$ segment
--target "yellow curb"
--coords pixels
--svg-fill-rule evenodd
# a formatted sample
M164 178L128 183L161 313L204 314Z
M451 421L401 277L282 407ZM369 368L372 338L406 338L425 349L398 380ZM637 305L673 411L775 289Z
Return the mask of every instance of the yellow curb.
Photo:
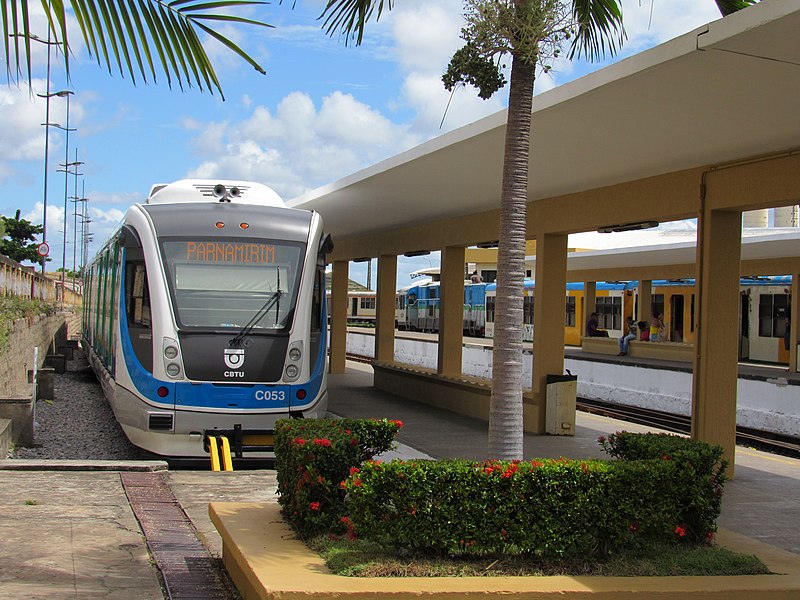
M800 599L800 556L731 532L721 531L718 535L719 544L735 551L759 556L776 575L724 577L532 577L350 578L331 574L320 557L298 540L283 519L278 503L210 503L209 516L223 539L223 562L244 600L273 599L346 598L350 600L390 597L394 600L429 598L492 598L496 596L517 599L592 599L615 600L632 598L665 600L669 599L792 600Z

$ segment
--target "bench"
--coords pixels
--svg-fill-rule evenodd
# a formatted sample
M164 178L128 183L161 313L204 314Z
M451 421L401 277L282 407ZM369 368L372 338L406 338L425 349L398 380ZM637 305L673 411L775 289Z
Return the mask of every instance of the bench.
M677 342L650 342L637 340L629 343L628 356L636 358L648 358L680 362L693 362L694 356L693 344ZM618 338L588 337L581 337L582 350L588 353L603 354L615 356L619 354Z

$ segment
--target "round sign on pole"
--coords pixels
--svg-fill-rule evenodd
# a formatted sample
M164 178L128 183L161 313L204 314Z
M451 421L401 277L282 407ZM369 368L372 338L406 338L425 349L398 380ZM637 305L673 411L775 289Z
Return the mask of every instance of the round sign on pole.
M43 242L38 245L37 250L38 254L43 257L44 257L48 256L49 252L49 246L48 244Z

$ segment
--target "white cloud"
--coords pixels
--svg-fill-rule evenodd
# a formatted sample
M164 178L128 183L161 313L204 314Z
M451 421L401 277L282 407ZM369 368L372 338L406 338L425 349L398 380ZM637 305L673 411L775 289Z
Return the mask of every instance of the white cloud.
M274 188L285 200L294 197L408 148L419 142L419 138L409 133L407 127L395 125L376 111L348 94L337 92L325 97L318 109L307 94L293 91L280 102L274 114L266 107L257 105L246 120L236 123L210 123L192 142L194 153L204 161L188 173L188 177L247 179L261 181Z

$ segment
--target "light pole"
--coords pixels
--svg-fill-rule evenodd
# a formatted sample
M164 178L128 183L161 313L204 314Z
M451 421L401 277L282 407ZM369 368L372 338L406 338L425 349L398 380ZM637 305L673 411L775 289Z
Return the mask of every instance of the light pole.
M50 93L49 89L50 81L50 50L49 45L60 43L58 42L43 41L36 39L48 44L47 86L47 93L36 95L46 99L46 118L45 123L41 124L45 127L44 177L43 190L43 223L42 242L47 243L47 206L48 184L48 164L49 160L48 156L49 148L49 129L52 124L50 122L50 99L53 97L66 97L69 103L69 97L73 92L66 90ZM43 255L42 260L42 273L44 274L47 257Z
M75 177L74 182L74 195L70 198L74 205L73 212L73 264L72 277L73 291L75 284L76 254L78 241L77 230L77 203L79 200L77 193L78 183L78 177L84 175L78 172L78 166L85 163L78 161L78 150L76 147L75 152L75 161L69 164L69 166L74 166L76 170L72 173ZM65 231L66 229L66 210L65 212Z
M71 174L75 176L75 198L77 198L77 182L78 176L83 174L78 173L78 166L84 163L77 160L77 148L76 150L76 160L73 162L66 162L60 166L65 167L57 171L63 171L65 175L64 208L64 236L62 250L62 271L61 275L62 297L62 309L63 307L63 299L65 292L66 256L66 247L68 243L68 202L69 198L68 193L68 178ZM76 244L76 236L72 241ZM69 169L74 167L74 172ZM67 136L69 131L67 127Z

